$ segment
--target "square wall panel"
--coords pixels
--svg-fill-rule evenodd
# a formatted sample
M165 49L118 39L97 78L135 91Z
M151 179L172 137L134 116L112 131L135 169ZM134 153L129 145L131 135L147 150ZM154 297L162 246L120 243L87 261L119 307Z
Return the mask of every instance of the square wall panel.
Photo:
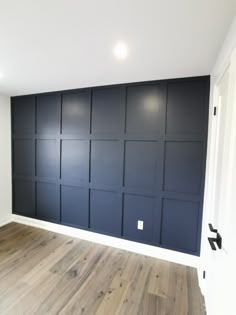
M88 206L88 189L82 189L75 187L61 185L61 221L67 224L74 225L86 228L88 228L89 213Z
M70 134L89 133L90 131L90 113L91 93L88 91L81 92L68 92L63 94L62 99L62 133L66 134Z
M206 86L205 82L199 81L190 81L186 82L176 82L168 83L168 90L167 113L167 119L166 132L169 134L203 134L204 131L205 119Z
M99 185L122 185L122 164L123 166L122 146L121 142L117 141L109 141L103 140L95 141L91 141L91 183Z
M125 99L125 95L121 88L106 88L104 89L96 89L93 91L92 104L92 133L118 133L124 131L124 123L125 119L124 114Z
M163 199L162 216L162 225L161 240L161 244L167 247L181 250L186 251L196 252L197 250L198 229L199 211L199 203L190 201L173 200L169 199Z
M39 219L43 219L51 221L59 221L60 219L60 189L58 185L46 183L39 183L39 181L36 185L37 189L37 193L36 197L37 203L37 216Z
M14 195L14 213L16 213L20 215L32 217L35 217L35 183L30 181L18 180L18 179L14 181L14 187L13 191Z
M85 140L62 140L62 147L61 152L62 156L61 161L61 175L63 180L73 181L77 182L84 183L88 182L89 178L89 141Z
M37 176L43 177L54 178L59 177L59 170L58 165L59 151L57 148L57 141L55 140L37 140L36 143L36 172Z
M142 196L138 195L125 194L124 201L124 207L123 230L123 236L130 239L142 242L152 243L153 239L153 215L155 207L155 199L151 197ZM142 230L138 228L138 221L142 221L143 228Z
M18 174L26 176L34 176L34 165L35 147L34 143L35 144L34 140L18 139L20 140L14 140L14 144L13 148L14 152L13 156L14 160L14 164L13 169L15 174Z
M122 217L122 195L118 193L114 192L103 191L97 190L91 190L90 195L90 228L99 232L103 232L109 234L120 236L121 235Z
M154 191L157 185L157 179L158 147L158 143L154 141L126 141L125 144L125 186L132 188L135 188Z
M166 142L165 147L165 157L164 180L164 190L174 192L197 194L200 194L201 180L202 169L203 147L203 142L175 142Z
M56 95L54 94L52 95L45 95L37 96L37 133L42 134L56 134L60 132L60 115L61 99L60 95Z
M35 96L24 96L26 97L21 97L13 99L13 130L15 134L34 134L35 132Z
M148 85L144 86L133 86L127 88L127 110L126 131L127 133L150 134L157 136L160 130L161 109L163 101L161 94L161 90L159 85Z

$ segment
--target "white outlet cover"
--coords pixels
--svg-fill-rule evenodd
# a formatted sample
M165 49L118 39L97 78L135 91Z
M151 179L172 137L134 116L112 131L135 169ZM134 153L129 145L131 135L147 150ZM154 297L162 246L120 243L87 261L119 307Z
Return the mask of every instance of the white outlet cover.
M137 223L137 229L142 230L143 230L144 222L140 220L138 220Z

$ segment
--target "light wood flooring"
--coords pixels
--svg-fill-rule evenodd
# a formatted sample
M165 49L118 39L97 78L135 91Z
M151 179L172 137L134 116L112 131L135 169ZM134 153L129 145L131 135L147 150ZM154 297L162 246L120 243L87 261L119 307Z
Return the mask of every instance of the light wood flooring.
M105 315L122 314L133 315L137 314L180 315L204 315L202 297L198 285L196 269L172 263L85 241L35 228L15 223L12 223L0 228L0 314L20 315L25 314L74 314Z

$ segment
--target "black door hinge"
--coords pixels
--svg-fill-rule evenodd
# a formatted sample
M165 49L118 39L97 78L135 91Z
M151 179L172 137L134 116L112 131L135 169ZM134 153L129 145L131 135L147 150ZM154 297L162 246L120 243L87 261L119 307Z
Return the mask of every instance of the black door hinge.
M217 109L215 105L214 110L214 116L216 116Z

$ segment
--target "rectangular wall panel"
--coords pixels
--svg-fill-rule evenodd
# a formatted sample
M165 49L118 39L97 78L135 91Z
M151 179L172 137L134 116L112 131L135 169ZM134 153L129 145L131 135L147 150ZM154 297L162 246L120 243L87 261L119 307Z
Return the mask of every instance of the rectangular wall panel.
M89 224L89 198L88 189L83 189L76 187L61 185L61 220L63 223L84 228L88 228Z
M206 116L205 95L204 81L193 81L189 80L184 82L172 82L168 84L168 92L167 115L166 130L167 134L197 134L201 135L204 133L205 123Z
M36 213L35 212L35 183L31 181L23 180L19 180L19 179L13 181L13 195L14 199L13 208L15 213L22 215L31 217L35 217Z
M36 125L37 133L40 134L55 134L59 133L60 129L60 114L61 100L61 96L56 94L57 95L54 94L50 95L46 95L38 96L37 99L37 112Z
M117 186L122 184L123 157L122 154L122 144L118 141L99 140L91 141L91 183L96 185L100 185Z
M157 178L159 177L158 170L159 172L158 157L158 143L154 141L126 141L125 144L125 187L143 190L152 191L155 193L155 190L157 190Z
M26 176L34 176L35 155L35 144L34 140L28 139L16 139L13 144L13 156L14 160L13 161L13 168L15 173L18 174Z
M100 232L117 236L121 236L122 218L122 195L118 193L114 192L95 190L91 190L90 195L90 227L94 230Z
M78 91L74 92L68 92L62 94L62 134L85 134L90 132L90 110L91 96L89 91Z
M31 96L21 96L12 98L12 129L13 203L14 213L68 225L174 250L199 255L200 249L202 211L206 154L209 86L209 76L106 86L40 94Z
M117 87L115 88L95 89L92 94L92 134L110 134L120 133L124 131L124 127L125 119L124 115L125 95L122 88Z
M161 114L163 107L162 91L162 87L160 84L156 85L144 85L138 86L132 86L127 88L127 106L126 129L126 133L131 133L142 135L159 135L161 131Z
M163 245L171 248L194 252L197 250L197 234L198 230L199 208L199 203L197 202L179 200L171 199L163 199L162 217L161 242Z
M12 104L13 122L12 127L13 134L21 135L24 134L31 134L31 135L35 133L35 101L36 97L34 96L27 96L19 98L13 99Z
M191 142L187 141L180 141L170 142L170 141L165 143L165 157L164 180L164 190L169 191L182 193L199 194L201 186L201 173L203 154L203 143L194 141Z
M84 184L88 182L89 176L89 140L62 140L61 145L61 176L63 180L71 182L75 182Z
M155 225L153 221L154 217L155 205L155 198L148 197L137 195L132 195L126 194L124 198L124 225L123 229L125 237L135 240L145 242L152 243L153 237L153 229ZM142 221L143 229L138 229L138 221Z
M59 176L58 161L59 156L58 155L57 148L57 144L56 140L37 140L36 143L36 172L37 176L42 177L55 178Z
M49 183L38 182L36 185L36 208L37 218L56 222L60 220L60 195L59 186Z

